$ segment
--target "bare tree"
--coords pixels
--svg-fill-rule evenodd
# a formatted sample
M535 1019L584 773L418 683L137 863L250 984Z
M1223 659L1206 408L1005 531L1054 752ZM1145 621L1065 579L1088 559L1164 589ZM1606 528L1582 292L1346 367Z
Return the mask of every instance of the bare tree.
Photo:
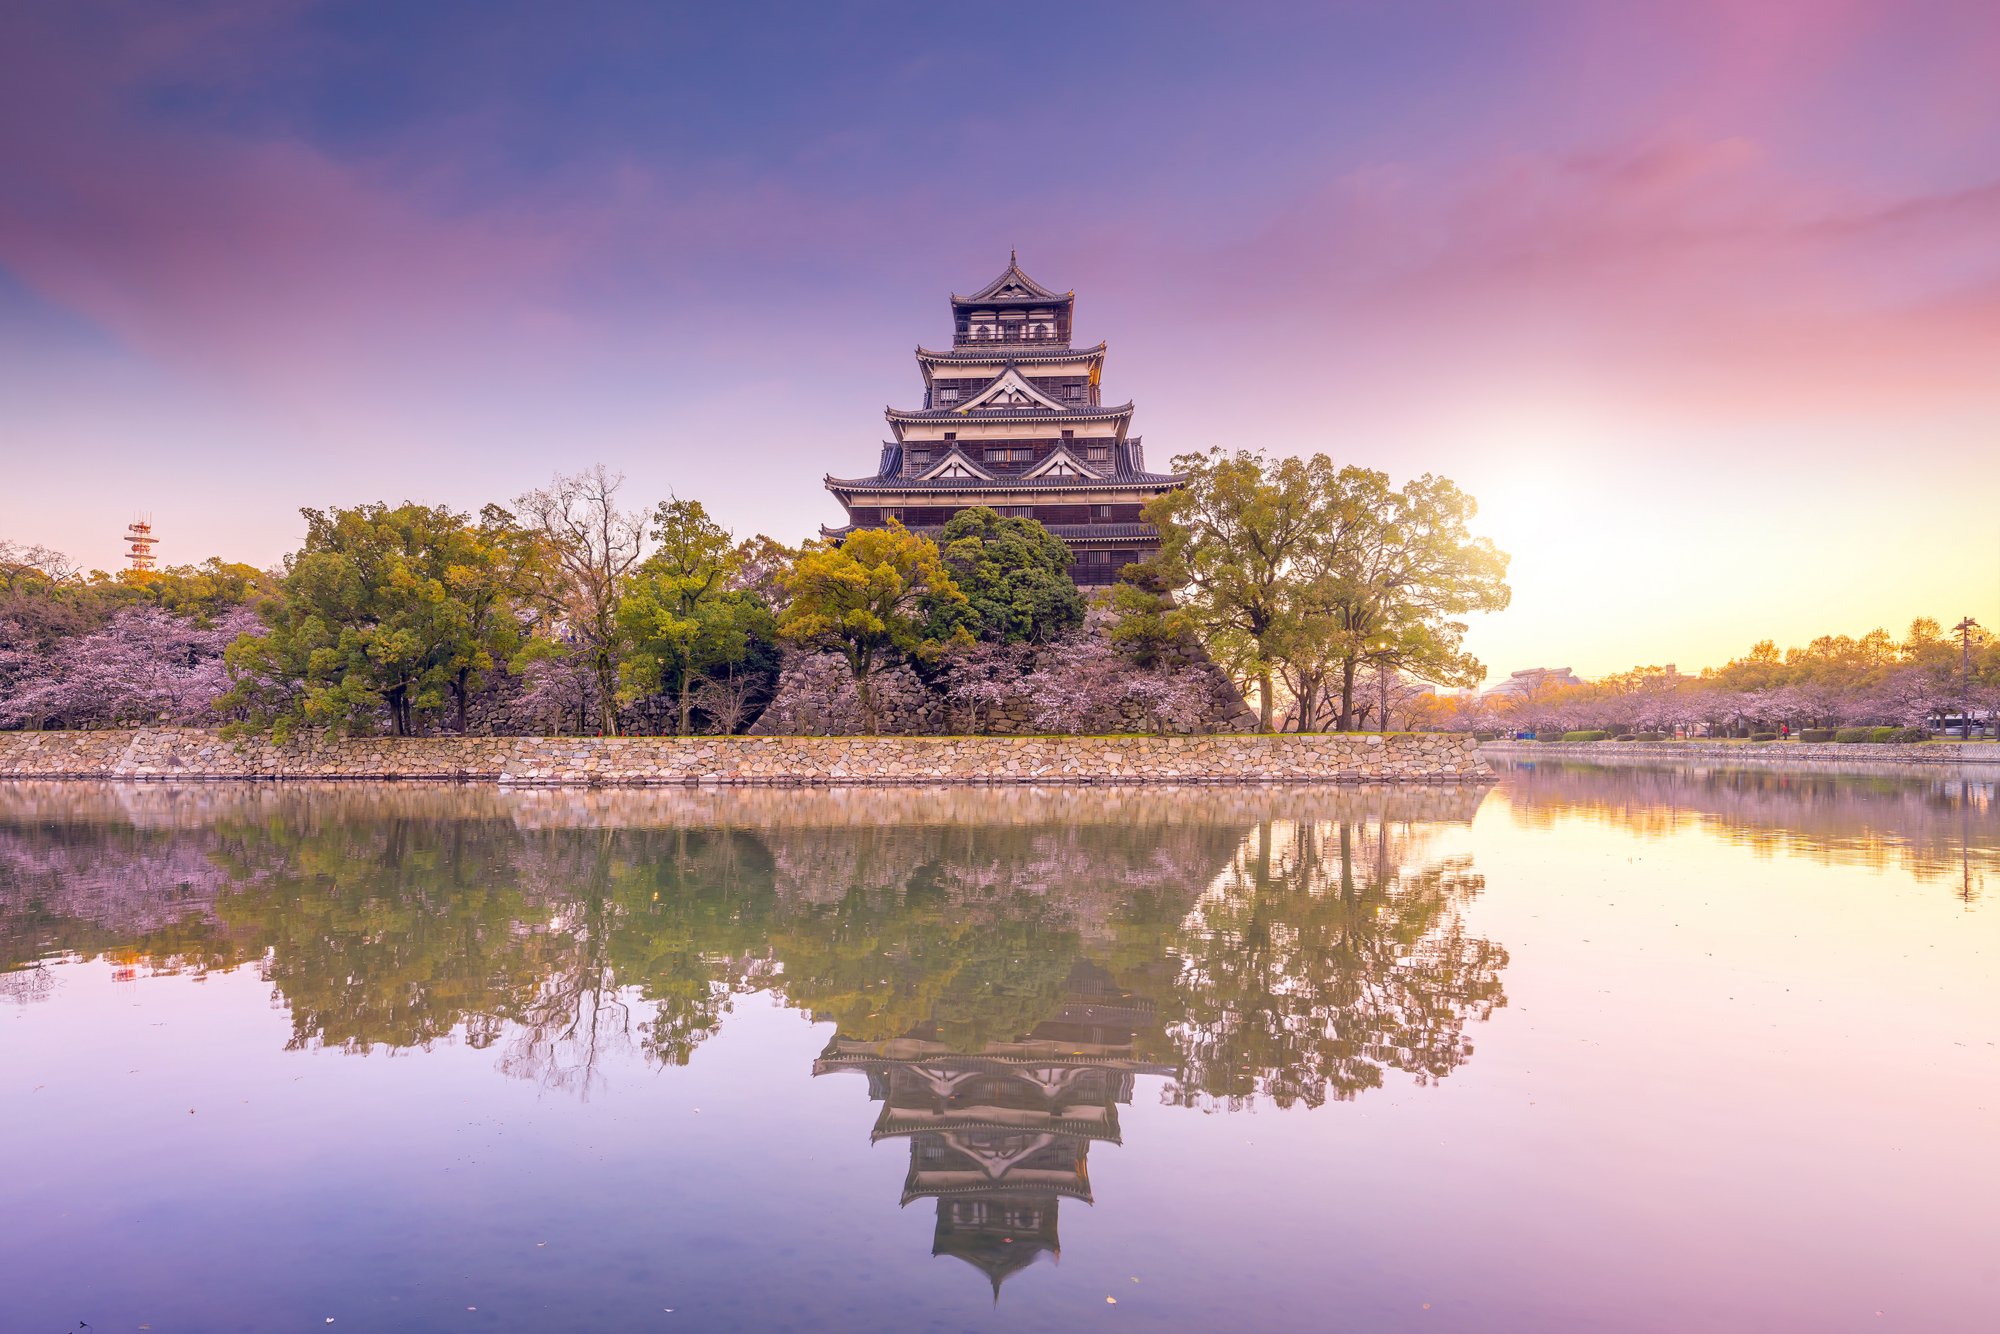
M524 522L545 541L552 584L544 591L561 622L563 635L574 642L595 680L600 732L617 735L618 614L622 581L642 557L645 516L619 510L616 496L625 479L599 464L577 474L556 474L548 487L525 494L515 502Z
M48 547L0 538L0 587L14 587L22 576L37 577L50 583L66 584L76 581L82 573L81 566L64 553Z

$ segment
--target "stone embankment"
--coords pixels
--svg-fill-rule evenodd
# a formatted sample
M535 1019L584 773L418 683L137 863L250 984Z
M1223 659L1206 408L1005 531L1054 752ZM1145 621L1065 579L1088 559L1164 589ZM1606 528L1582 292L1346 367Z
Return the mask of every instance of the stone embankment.
M126 732L0 733L0 779L223 780L442 780L496 782L506 786L814 785L1133 783L1478 782L1492 777L1470 737L1440 734L952 737L469 737L318 739L278 746L259 738L233 740L199 729L160 728Z
M1643 742L1543 743L1527 741L1489 741L1480 748L1484 755L1509 759L1578 759L1596 762L1634 760L1652 762L1667 760L1760 764L1886 763L1946 765L2000 765L2000 743L1855 744L1783 742L1753 743L1724 743L1695 741Z

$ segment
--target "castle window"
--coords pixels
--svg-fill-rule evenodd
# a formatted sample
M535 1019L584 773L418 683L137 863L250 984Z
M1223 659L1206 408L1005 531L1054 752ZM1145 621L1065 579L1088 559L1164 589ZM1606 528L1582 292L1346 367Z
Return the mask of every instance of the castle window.
M1025 446L992 446L986 448L984 457L988 463L1024 463L1032 460L1032 448Z
M1088 446L1085 451L1087 461L1096 462L1108 462L1110 458L1110 446Z
M913 466L920 467L928 464L931 460L930 450L911 450L908 455L909 463Z

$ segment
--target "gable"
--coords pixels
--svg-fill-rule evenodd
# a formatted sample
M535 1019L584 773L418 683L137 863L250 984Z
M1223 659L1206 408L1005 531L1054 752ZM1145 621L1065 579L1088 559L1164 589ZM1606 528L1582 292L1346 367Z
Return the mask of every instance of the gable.
M1019 268L1017 253L1010 252L1009 264L1000 276L970 296L956 299L966 301L1008 300L1060 300L1058 294L1036 282Z
M1011 364L990 382L954 410L963 413L977 409L1002 410L1042 409L1059 412L1065 410L1065 405L1050 397L1034 386Z
M1102 474L1084 465L1066 447L1058 446L1053 452L1033 467L1022 474L1023 478L1060 478L1101 479Z
M939 461L914 479L920 481L964 479L968 480L995 481L995 475L982 468L954 445Z

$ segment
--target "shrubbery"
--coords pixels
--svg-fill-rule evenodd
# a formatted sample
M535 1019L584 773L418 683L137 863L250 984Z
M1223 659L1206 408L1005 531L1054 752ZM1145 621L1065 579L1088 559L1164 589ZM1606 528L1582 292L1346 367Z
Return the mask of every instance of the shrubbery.
M1610 733L1600 729L1587 729L1563 733L1562 741L1576 743L1599 742L1608 739Z
M1825 743L1835 741L1835 729L1825 728L1809 728L1801 731L1798 735L1801 742L1814 743Z
M1552 730L1544 730L1535 733L1535 739L1539 742L1560 742L1565 737L1563 732Z
M1778 734L1773 732L1753 732L1749 739L1753 742L1774 742L1779 740Z
M1637 739L1635 735L1630 733L1623 733L1612 738L1616 742L1632 742Z
M1646 731L1637 734L1637 740L1644 742L1656 742L1668 739L1665 733L1656 731Z
M1849 744L1863 743L1884 744L1905 744L1928 740L1928 734L1923 728L1903 728L1887 726L1847 727L1838 729L1832 738L1836 743Z

